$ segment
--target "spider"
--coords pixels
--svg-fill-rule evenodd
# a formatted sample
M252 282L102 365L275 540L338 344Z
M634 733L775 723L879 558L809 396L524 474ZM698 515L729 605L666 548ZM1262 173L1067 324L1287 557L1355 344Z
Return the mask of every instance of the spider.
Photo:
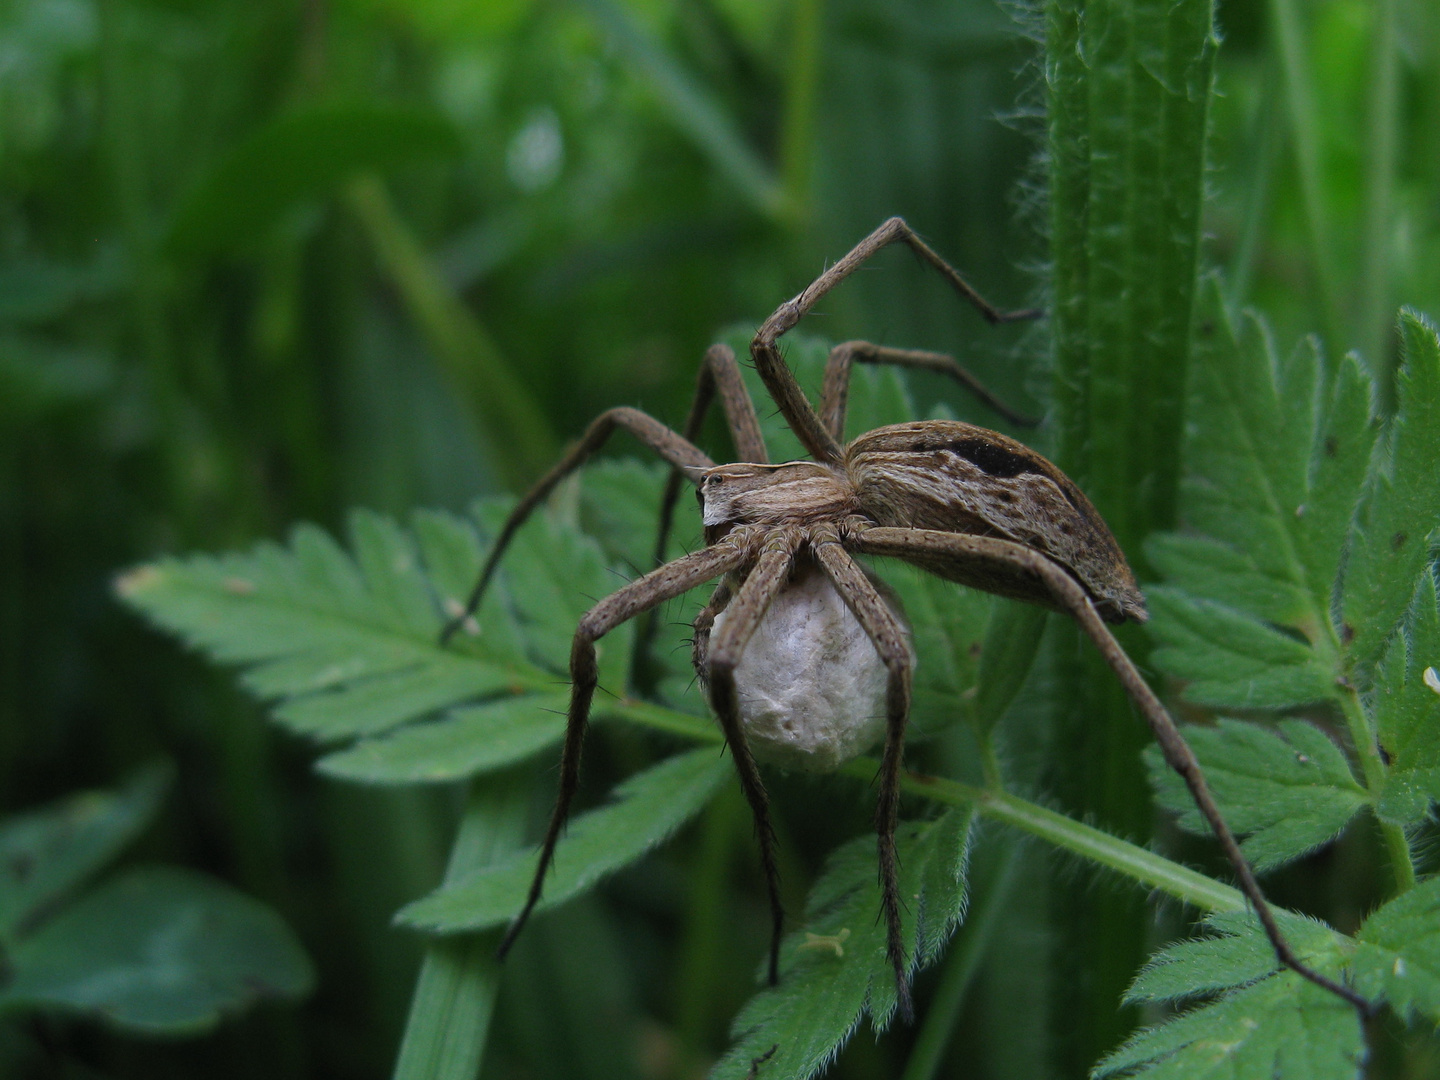
M756 635L768 621L805 627L806 589L822 610L838 594L820 634L857 627L874 647L867 663L881 675L884 743L875 818L883 917L902 1019L914 1017L902 939L895 838L903 748L914 661L904 624L854 554L895 557L956 583L1063 611L1080 623L1150 725L1169 765L1179 772L1215 833L1282 964L1363 1009L1369 1004L1352 991L1305 966L1290 949L1183 736L1105 624L1147 619L1146 604L1116 540L1090 501L1056 466L1013 438L969 423L937 419L885 426L841 444L852 364L888 364L939 371L963 382L992 407L1016 420L949 356L851 341L833 348L826 366L818 412L806 399L776 344L828 292L887 244L904 243L993 324L1037 317L1035 310L1004 312L989 304L900 218L890 218L762 324L750 345L751 358L777 408L811 459L772 464L733 351L721 344L708 349L683 435L633 407L608 409L517 505L503 526L463 611L445 628L443 642L477 609L508 542L536 506L619 428L642 440L674 467L663 496L657 563L661 561L681 478L696 484L705 530L705 547L654 569L600 601L579 620L569 661L573 685L561 760L559 789L527 900L500 943L503 958L537 903L578 784L581 749L597 679L595 642L616 626L707 582L723 579L696 621L695 661L755 820L772 917L768 980L776 982L783 919L768 799L745 728L757 726L738 690L747 643L764 638L773 649L778 634ZM717 394L741 462L718 465L692 443ZM865 733L850 731L850 745L828 748L838 758L864 750Z

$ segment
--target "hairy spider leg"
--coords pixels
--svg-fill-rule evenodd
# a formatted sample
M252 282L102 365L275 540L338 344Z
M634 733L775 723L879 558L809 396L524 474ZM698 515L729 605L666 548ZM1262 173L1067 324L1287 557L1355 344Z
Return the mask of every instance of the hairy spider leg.
M708 658L709 642L716 616L727 607L733 596L733 591L728 580L722 580L712 594L708 602L701 610L692 624L693 636L691 643L692 651L692 667L698 672L701 667L702 658Z
M1011 423L1023 427L1038 427L1039 419L1015 411L998 399L971 373L948 354L919 350L892 348L858 340L840 343L832 349L827 360L822 387L820 413L821 421L837 441L843 443L849 388L853 363L886 364L931 371L947 376L964 387L984 405Z
M751 808L761 852L761 860L771 908L772 924L768 977L772 986L778 982L778 963L784 916L779 890L779 876L775 853L775 839L769 813L768 796L742 729L734 675L746 645L760 624L773 599L784 589L804 534L799 528L787 527L772 532L765 541L758 558L727 607L728 619L710 641L707 668L708 690L711 704L732 754L743 792Z
M525 904L507 930L496 954L503 960L539 900L578 785L580 760L591 704L598 681L595 642L618 625L705 582L739 568L749 556L744 533L733 541L728 539L676 560L634 581L597 603L580 621L573 641L570 665L572 690L562 751L557 799L541 847L540 858Z
M1237 876L1240 888L1252 905L1280 963L1315 984L1345 999L1367 1017L1373 1010L1371 1003L1354 991L1305 965L1296 955L1285 938L1249 864L1209 790L1200 765L1176 725L1101 618L1083 587L1060 565L1034 549L1003 539L930 530L875 527L859 531L850 546L865 554L896 557L931 569L949 561L966 574L978 563L990 563L992 575L1025 574L1039 579L1055 599L1057 607L1071 615L1089 636L1151 728L1167 763L1182 777L1194 801L1209 824Z
M883 910L887 934L886 951L894 972L898 1008L903 1022L913 1023L914 1011L901 930L900 894L895 836L898 823L900 775L905 732L911 703L911 686L914 661L903 627L869 579L842 546L837 529L827 524L811 529L810 540L814 557L869 636L887 670L886 731L875 820Z
M557 484L594 454L615 430L623 428L658 452L678 469L691 476L714 466L714 462L688 440L641 411L625 406L606 411L594 420L583 435L551 470L535 484L510 513L492 547L475 584L461 612L449 621L441 632L440 645L445 645L457 630L477 610L502 556L515 533L537 506L541 504Z
M716 343L707 350L698 376L695 394L682 433L691 443L697 439L711 404L718 393L737 457L733 460L754 463L768 463L769 455L754 405L745 387L734 351L724 343ZM654 563L658 566L665 561L665 553L683 473L678 466L671 471L662 495Z
M866 259L891 243L903 242L922 260L937 270L962 298L974 306L989 323L994 324L1036 318L1040 313L1034 309L1003 312L986 301L961 275L920 239L901 217L889 218L794 298L779 307L758 330L751 344L751 354L760 376L797 438L818 461L838 464L844 456L838 436L832 434L805 397L794 376L781 357L776 344L779 337L796 325L817 301L857 269Z

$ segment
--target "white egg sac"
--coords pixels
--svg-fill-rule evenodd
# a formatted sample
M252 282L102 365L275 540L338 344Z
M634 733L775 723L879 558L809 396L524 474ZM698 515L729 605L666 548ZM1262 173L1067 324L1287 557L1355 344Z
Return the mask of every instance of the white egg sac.
M826 576L812 566L802 567L772 603L745 649L735 673L740 721L754 757L792 771L827 772L871 748L883 737L887 671L872 641ZM718 633L730 613L723 611L715 619L713 633Z

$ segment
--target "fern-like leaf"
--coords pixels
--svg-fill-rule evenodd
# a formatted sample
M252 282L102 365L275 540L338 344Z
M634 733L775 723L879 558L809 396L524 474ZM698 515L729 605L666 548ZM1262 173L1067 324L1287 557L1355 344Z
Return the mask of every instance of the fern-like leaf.
M758 1075L807 1080L830 1064L867 1012L877 1030L884 1030L894 1015L896 1001L893 971L887 958L873 837L860 837L834 851L808 899L804 929L787 937L782 950L780 984L757 993L733 1023L734 1045L712 1072L712 1080L733 1080ZM963 916L966 902L965 873L973 811L951 810L932 823L903 822L896 836L901 867L900 890L907 903L902 910L908 965L912 971L933 962Z

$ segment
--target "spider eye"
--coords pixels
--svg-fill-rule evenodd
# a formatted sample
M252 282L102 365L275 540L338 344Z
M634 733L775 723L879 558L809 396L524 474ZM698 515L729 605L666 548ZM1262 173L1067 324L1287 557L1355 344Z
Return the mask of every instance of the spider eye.
M708 486L712 486L718 484L722 479L722 477L718 475L711 475L706 478L705 483Z

